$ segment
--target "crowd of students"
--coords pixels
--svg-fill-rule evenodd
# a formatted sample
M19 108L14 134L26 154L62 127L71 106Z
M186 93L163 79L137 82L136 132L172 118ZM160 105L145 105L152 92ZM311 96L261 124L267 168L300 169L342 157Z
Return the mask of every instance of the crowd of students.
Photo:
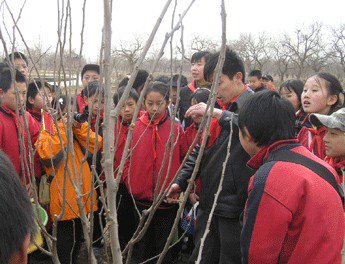
M316 73L303 82L299 80L288 80L276 88L271 75L262 75L261 70L253 70L248 74L249 84L244 83L246 75L243 61L233 50L227 49L220 80L208 138L196 180L187 207L193 215L193 232L189 232L188 246L191 264L197 259L209 216L213 212L209 232L203 246L201 263L340 263L344 237L344 208L341 201L343 176L345 163L345 121L344 92L338 79L330 73ZM28 62L24 54L16 51L0 65L0 149L7 155L27 192L32 194L31 174L39 182L43 180L49 184L50 196L46 206L52 223L57 217L57 253L61 263L76 263L84 237L82 219L93 214L94 218L92 246L98 263L102 263L103 240L102 231L106 224L104 208L100 198L100 186L107 188L102 167L102 130L104 94L99 65L87 63L81 71L82 91L73 99L60 94L57 87L45 82L29 80ZM135 125L117 196L120 247L124 249L135 231L143 211L148 209L161 193L169 187L166 198L158 207L144 236L134 247L134 257L139 263L161 254L177 214L179 198L189 185L199 152L205 126L202 117L209 114L207 106L211 94L210 88L220 54L201 51L191 57L191 71L192 81L188 84L186 76L176 74L170 78L162 75L150 83L143 95L144 100ZM114 178L117 176L129 129L145 82L149 75L147 71L140 70L114 127ZM129 79L125 77L120 83L113 97L114 106L118 105ZM176 263L181 246L175 246L169 250L164 259L164 263ZM33 228L29 225L18 239L19 246L23 245ZM7 263L18 252L14 250L7 254L3 263ZM191 145L193 149L180 170L182 163ZM222 189L216 201L214 197L222 180ZM201 129L200 135L196 140L197 130ZM181 235L185 232L179 229Z

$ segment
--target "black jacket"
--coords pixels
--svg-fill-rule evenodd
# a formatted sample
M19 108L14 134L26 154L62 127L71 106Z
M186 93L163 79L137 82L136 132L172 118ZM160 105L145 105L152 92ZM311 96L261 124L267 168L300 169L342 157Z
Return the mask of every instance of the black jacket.
M218 198L215 214L223 217L232 218L238 218L244 209L245 204L247 197L247 191L249 179L254 172L245 165L250 158L241 145L239 139L239 131L236 120L237 116L233 113L237 113L244 101L254 93L251 89L247 89L239 96L235 102L231 104L228 111L224 111L218 122L222 129L218 137L212 146L205 150L201 162L199 173L201 182L200 203L201 209L210 212L214 200L214 196L217 191L221 176L223 167L223 163L226 157L228 144L230 133L230 124L231 116L234 115L233 122L233 133L229 159L226 167L222 190ZM200 148L198 145L190 155L187 162L179 174L175 182L180 186L182 190L185 190L188 184L187 180L191 177Z
M186 87L182 87L180 91L180 95L179 112L178 111L179 116L178 117L182 125L184 120L184 129L185 129L190 126L193 122L193 121L190 117L186 118L185 119L185 114L188 109L191 105L190 103L190 99L193 93L188 86L184 86Z

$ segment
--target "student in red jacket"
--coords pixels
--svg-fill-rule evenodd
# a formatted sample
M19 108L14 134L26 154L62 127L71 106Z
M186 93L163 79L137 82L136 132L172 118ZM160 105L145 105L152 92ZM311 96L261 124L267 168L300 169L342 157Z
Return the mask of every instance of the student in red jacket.
M171 131L171 124L172 120L168 117L167 109L169 102L169 86L160 82L153 82L147 90L144 104L147 112L136 122L131 145L131 157L127 160L126 165L127 176L125 180L129 191L133 196L140 212L145 209L149 208L160 192L164 191L171 182L176 173L187 150L184 133L182 127L177 123L174 124L173 131ZM177 208L175 204L162 203L157 210L147 231L142 239L139 243L140 252L139 261L143 261L156 255L161 253L170 231L176 216ZM172 142L174 142L174 148L168 147L168 153L165 165L163 165L163 161L166 144L169 144L168 139L171 132L173 132ZM172 253L169 251L165 258L164 263L172 263ZM169 157L172 150L172 161L169 166Z
M11 69L5 64L0 64L0 95L2 98L2 104L0 108L0 149L6 153L12 162L23 184L29 188L31 167L29 152L29 143L30 139L33 147L39 133L39 129L31 115L22 108L24 104L26 97L27 88L25 76L15 69L15 82L12 83ZM26 129L24 123L23 115L25 115L28 127L28 132ZM17 104L16 96L18 92L19 101ZM18 117L16 110L20 111Z
M329 115L338 109L344 106L344 93L340 81L334 76L328 73L318 73L307 79L301 97L303 110L308 114L312 114L312 113ZM325 147L322 140L325 134L325 127L322 126L318 127L309 127L307 122L301 130L297 137L301 144L308 148L313 153L321 159L325 159Z
M325 161L331 165L337 172L343 183L344 181L344 177L343 173L345 172L345 108L342 108L329 116L325 115L315 114L310 115L310 120L314 126L318 126L323 125L326 129L325 135L323 139L325 146L326 155Z
M99 65L95 64L85 64L81 72L82 88L83 88L81 92L76 96L77 107L76 111L80 113L87 104L87 102L85 102L84 93L84 89L90 81L99 81L100 79L100 69Z
M37 123L38 126L41 126L42 118L42 109L46 110L52 100L52 92L50 84L46 82L42 83L41 81L32 81L28 86L27 94L26 99L26 108L29 113L30 113Z
M46 118L50 118L47 112L41 110L46 110L49 106L52 100L51 91L51 86L46 82L42 83L41 81L32 81L28 86L26 97L26 110L30 113L34 120L38 130L41 130L42 115L46 115ZM39 155L35 153L35 173L37 184L39 184L41 176L44 174L44 170L39 160Z
M135 89L131 89L129 95L129 96L124 105L121 109L117 123L115 124L114 135L114 142L116 147L114 157L114 171L115 175L117 174L121 161L128 134L129 128L133 118L139 96ZM121 180L117 194L118 207L117 208L119 237L120 245L122 249L126 246L128 242L133 235L135 230L135 224L134 217L135 219L133 201L123 180ZM123 89L126 87L122 87L115 93L113 97L115 107L119 102L125 90Z
M296 135L298 134L304 124L306 123L307 115L303 110L301 100L301 95L304 87L304 83L300 80L294 79L290 79L292 80L288 80L281 84L278 91L281 96L289 101L293 105L296 117L295 128Z
M241 144L251 157L247 165L258 170L251 179L248 189L248 199L246 203L243 228L241 238L242 263L341 263L341 251L343 243L345 227L343 210L340 197L336 189L339 179L333 168L298 143L294 136L294 112L290 103L283 99L274 90L263 93L258 93L246 101L240 110L238 120Z

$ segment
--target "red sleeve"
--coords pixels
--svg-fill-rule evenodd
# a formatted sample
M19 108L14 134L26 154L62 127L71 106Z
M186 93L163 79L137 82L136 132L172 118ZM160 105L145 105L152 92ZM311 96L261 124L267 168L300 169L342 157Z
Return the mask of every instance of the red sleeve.
M279 263L279 256L289 225L292 220L292 215L290 211L280 203L269 195L263 192L258 208L248 200L246 207L246 222L243 229L243 234L248 234L248 229L252 228L251 236L247 237L245 240L248 245L248 253L247 257L248 263ZM254 223L250 217L252 217L255 210L257 210L257 212ZM255 189L250 194L251 196L255 195ZM265 241L265 243L261 242Z
M27 112L27 118L28 126L30 134L30 136L32 144L33 145L35 144L39 136L41 127L40 123L35 121L31 114Z

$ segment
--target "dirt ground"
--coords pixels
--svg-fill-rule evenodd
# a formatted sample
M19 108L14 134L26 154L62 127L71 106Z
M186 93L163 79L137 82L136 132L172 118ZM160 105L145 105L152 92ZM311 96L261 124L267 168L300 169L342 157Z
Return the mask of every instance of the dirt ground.
M32 253L34 254L29 255L29 259L28 263L31 264L51 264L53 263L48 256L43 259L40 258L42 258L43 254L37 254L37 252ZM88 263L87 258L87 252L85 246L86 245L83 245L80 252L78 260L78 264L81 264ZM187 262L189 255L185 254L180 254L179 258L176 262L176 264L183 264L187 263ZM103 259L103 264L108 264L112 263L110 257L110 250L108 250L108 257L107 254L104 254ZM139 262L135 261L132 261L132 264L136 264Z

